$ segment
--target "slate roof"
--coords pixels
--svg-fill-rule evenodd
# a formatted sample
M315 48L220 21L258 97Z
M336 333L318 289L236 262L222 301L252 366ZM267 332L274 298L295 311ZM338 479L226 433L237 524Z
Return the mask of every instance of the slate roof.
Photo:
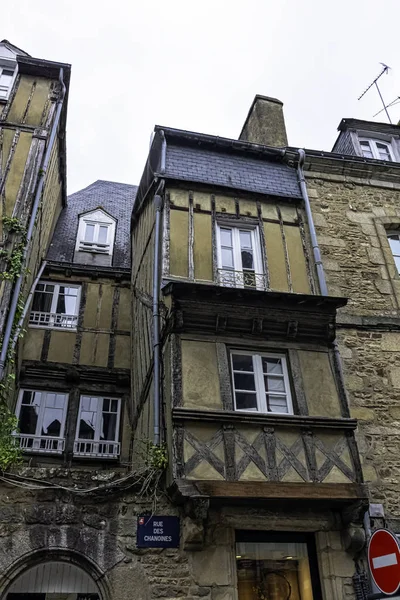
M62 211L58 220L50 247L46 259L54 261L73 262L78 226L79 215L93 209L102 208L117 220L116 233L112 266L120 268L130 268L130 218L135 197L138 187L133 185L98 180L87 187L69 196L67 200L67 205Z
M181 146L173 144L167 142L166 163L165 177L226 187L234 189L290 198L301 198L299 187L297 180L296 171L285 164L275 161L271 161L264 157L260 158L238 154L228 153L200 147Z

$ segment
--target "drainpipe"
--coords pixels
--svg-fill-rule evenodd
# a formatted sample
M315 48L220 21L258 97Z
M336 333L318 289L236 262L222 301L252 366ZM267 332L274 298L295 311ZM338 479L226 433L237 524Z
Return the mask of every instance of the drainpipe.
M155 218L154 255L153 272L153 310L152 314L153 326L153 362L154 408L154 445L159 446L161 441L160 430L160 415L161 395L160 390L161 386L160 337L160 326L159 303L161 276L160 266L161 220L163 204L162 193L164 185L164 179L160 183L154 196Z
M21 329L31 304L35 290L37 285L40 280L44 270L47 264L47 261L43 261L36 277L32 285L19 321L17 325L15 333L12 342L11 347L11 351L13 351L17 342L19 335Z
M49 140L43 162L41 167L39 179L34 200L26 238L26 242L21 263L21 267L23 267L27 258L28 250L33 233L37 214L44 185L44 182L52 150L56 136L62 108L66 92L66 88L63 79L63 68L60 68L59 77L59 81L61 85L61 92L57 104L56 111ZM5 328L2 347L0 357L0 381L3 379L8 348L19 297L23 281L22 271L15 283Z
M302 149L298 149L299 158L297 170L299 184L305 206L313 253L314 259L316 266L317 275L321 296L328 296L328 290L320 250L316 234L314 222L309 199L307 189L303 168L305 160L305 151ZM345 417L350 417L349 404L345 383L342 362L336 338L333 343L333 359L335 368L338 375L338 382L342 396L347 400L342 409Z

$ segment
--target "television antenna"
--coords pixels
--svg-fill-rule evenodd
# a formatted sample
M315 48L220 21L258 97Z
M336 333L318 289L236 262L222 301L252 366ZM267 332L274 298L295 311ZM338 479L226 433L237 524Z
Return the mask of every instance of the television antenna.
M390 67L383 63L379 63L381 64L383 68L379 75L372 82L364 91L360 96L358 99L359 100L369 91L371 87L375 85L382 103L383 107L383 108L380 112L385 111L390 124L392 123L390 116L387 109L392 103L387 106L386 106L381 93L378 85L378 81L382 75L389 72ZM394 102L396 102L397 98L396 99Z

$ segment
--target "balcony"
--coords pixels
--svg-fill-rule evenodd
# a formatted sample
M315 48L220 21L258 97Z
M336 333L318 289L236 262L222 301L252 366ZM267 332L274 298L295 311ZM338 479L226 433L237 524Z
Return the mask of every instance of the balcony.
M113 441L98 441L78 439L74 443L74 457L99 458L105 458L116 459L120 454L120 443Z
M267 283L266 276L263 274L245 270L239 271L223 268L219 268L217 271L217 279L218 285L226 287L245 288L260 290L267 290Z
M64 438L45 436L38 436L26 434L16 434L14 436L20 447L25 452L33 452L51 454L61 454L64 450L65 441Z
M63 328L72 329L76 328L78 318L77 315L69 315L61 313L53 313L38 311L31 311L29 319L29 325L33 327Z

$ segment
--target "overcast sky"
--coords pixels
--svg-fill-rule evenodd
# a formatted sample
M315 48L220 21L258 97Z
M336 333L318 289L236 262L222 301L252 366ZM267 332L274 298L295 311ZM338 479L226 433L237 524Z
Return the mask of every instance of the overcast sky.
M381 61L393 69L380 79L382 93L387 103L400 96L400 55L399 46L400 0L219 0L149 0L142 2L135 0L20 0L2 5L0 39L5 38L35 57L71 63L72 69L67 128L68 168L68 193L72 193L99 179L138 184L146 159L151 131L156 124L234 138L238 136L255 93L277 97L283 101L289 142L293 146L330 150L337 135L336 128L342 116L369 119L382 107L376 90L372 88L360 102L356 99L381 71ZM392 121L397 123L400 118L399 104L391 110ZM383 112L376 120L387 121Z

